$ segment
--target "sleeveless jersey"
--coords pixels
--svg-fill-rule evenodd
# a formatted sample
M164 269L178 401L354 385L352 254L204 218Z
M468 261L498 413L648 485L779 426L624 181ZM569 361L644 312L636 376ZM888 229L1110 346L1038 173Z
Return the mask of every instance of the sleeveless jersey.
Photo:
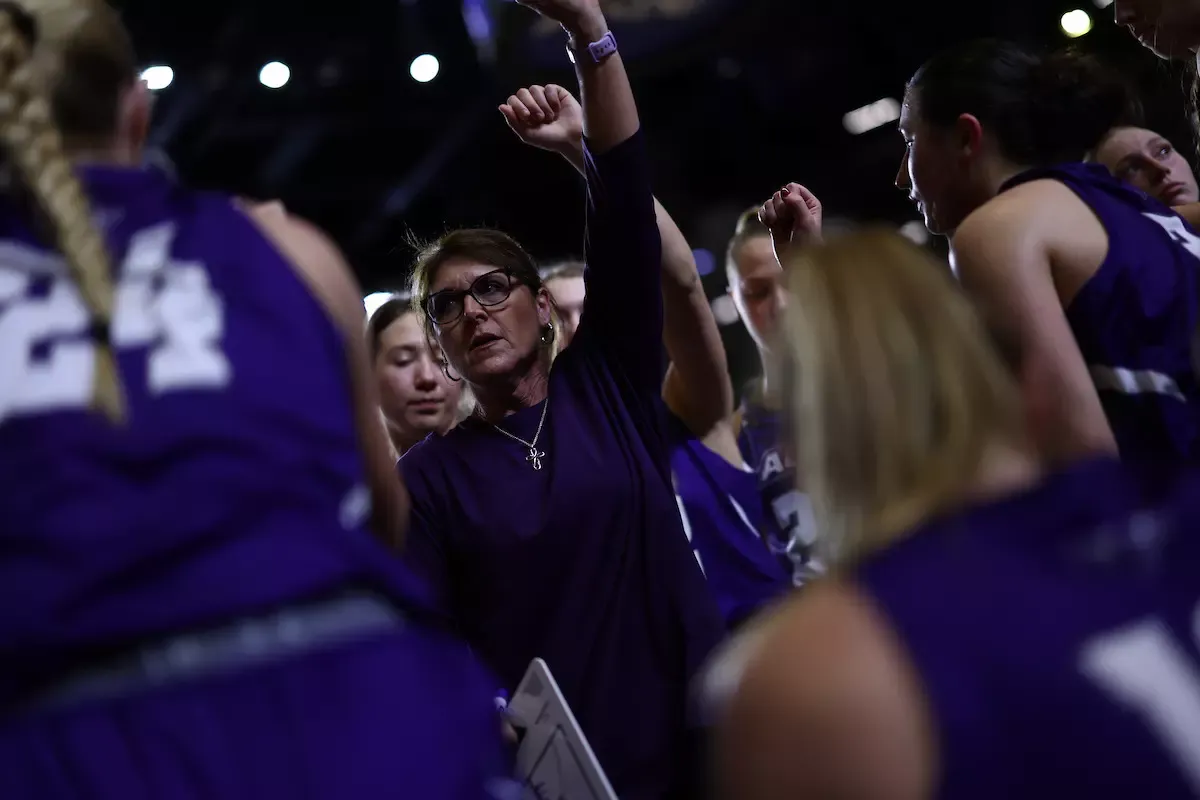
M1083 462L1027 492L937 521L860 565L855 575L897 634L919 676L938 732L941 800L987 800L1084 798L1103 800L1194 798L1200 794L1200 579L1200 483L1195 476L1163 478L1135 474L1112 460Z
M123 647L159 633L206 625L360 581L399 591L409 580L362 527L370 504L353 418L343 338L291 267L227 198L183 190L158 170L91 167L80 171L112 253L116 304L110 332L129 415L116 426L88 407L93 393L94 345L88 335L89 317L60 256L39 244L10 200L0 198L0 700L24 678L43 677L94 652Z
M1112 177L1102 165L1066 164L1022 173L1002 188L1038 179L1055 179L1070 188L1091 208L1106 230L1110 246L1105 261L1066 309L1067 318L1094 381L1123 458L1156 463L1200 460L1200 387L1197 382L1193 341L1200 318L1200 239L1182 218L1150 196Z
M751 400L743 402L741 428L738 438L739 448L747 463L756 472L765 526L765 537L771 550L794 584L798 587L825 570L814 556L816 533L811 504L807 495L797 488L795 466L782 444L782 414Z
M790 586L790 576L770 551L762 537L764 514L755 473L736 468L694 436L676 416L667 412L670 429L670 459L677 500L684 528L727 625L732 630L767 603L784 593Z

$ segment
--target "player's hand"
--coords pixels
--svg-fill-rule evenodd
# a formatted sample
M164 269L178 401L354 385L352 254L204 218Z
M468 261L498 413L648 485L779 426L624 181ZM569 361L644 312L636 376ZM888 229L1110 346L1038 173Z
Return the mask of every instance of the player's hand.
M574 97L563 87L555 85L541 86L536 85L520 90L499 107L509 126L522 141L535 147L564 155L582 150L583 128L583 115L581 107Z
M777 258L782 262L787 252L795 246L820 241L823 211L821 201L805 187L796 183L789 183L764 204L759 212L759 219L770 231Z

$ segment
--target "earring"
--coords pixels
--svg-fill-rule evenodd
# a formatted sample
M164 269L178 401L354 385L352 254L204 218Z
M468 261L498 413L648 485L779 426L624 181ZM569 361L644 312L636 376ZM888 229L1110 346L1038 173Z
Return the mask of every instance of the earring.
M461 376L456 377L450 374L448 361L443 361L441 365L441 370L447 379L453 382L459 382L462 380Z
M548 323L541 329L540 340L543 344L548 344L552 342L554 337L554 330L553 325Z

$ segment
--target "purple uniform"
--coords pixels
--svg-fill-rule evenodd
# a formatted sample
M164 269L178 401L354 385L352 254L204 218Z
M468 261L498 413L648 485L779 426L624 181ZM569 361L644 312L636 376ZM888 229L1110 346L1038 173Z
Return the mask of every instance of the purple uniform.
M743 403L741 428L738 438L740 450L747 463L757 474L765 538L770 549L795 586L800 586L823 571L823 567L815 557L816 531L811 505L807 494L798 489L795 465L783 446L782 413L765 407L751 398Z
M728 627L735 628L763 606L786 592L791 586L790 574L769 549L761 533L766 528L757 474L734 466L691 434L680 420L671 415L671 464L676 494L685 531Z
M114 425L90 409L94 353L83 304L58 255L38 245L12 203L0 199L0 797L195 797L391 797L405 782L446 800L484 796L480 772L498 733L484 678L454 643L420 629L412 579L363 528L369 501L354 424L343 338L291 267L227 198L182 190L159 171L95 167L82 174L113 253L116 308L110 331L129 411L126 423Z
M859 565L854 579L875 599L915 666L933 715L940 751L940 800L1058 800L1062 798L1179 800L1200 796L1200 654L1196 622L1200 617L1200 484L1195 475L1165 479L1136 474L1112 461L1083 462L1029 491L940 520Z
M1053 179L1069 187L1091 208L1107 232L1110 247L1104 263L1068 306L1066 316L1094 381L1123 458L1154 463L1200 461L1200 388L1195 367L1194 337L1200 318L1200 237L1174 212L1139 190L1112 177L1102 165L1066 164L1025 172L1008 182L1002 190L1032 180Z
M586 302L579 330L550 373L547 401L506 417L500 425L511 435L531 442L546 412L538 448L541 469L532 468L530 450L475 417L442 437L430 437L405 454L400 465L412 497L413 519L406 555L432 582L472 647L512 691L535 656L546 660L621 800L690 796L688 784L704 774L690 759L692 743L687 724L689 682L725 629L683 532L671 482L661 396L661 247L654 212L645 144L640 133L609 151L587 157L588 192Z

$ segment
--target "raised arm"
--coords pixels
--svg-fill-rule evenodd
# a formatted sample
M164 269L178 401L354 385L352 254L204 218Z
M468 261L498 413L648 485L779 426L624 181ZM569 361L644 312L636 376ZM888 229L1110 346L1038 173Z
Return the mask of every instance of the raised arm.
M728 423L733 413L733 393L723 343L697 270L692 248L665 208L655 199L655 213L662 246L661 283L664 316L663 337L671 363L662 392L669 407L699 437L715 436L717 427ZM521 89L499 108L514 132L524 143L559 154L582 174L587 174L583 135L583 112L577 101L565 89L552 85ZM715 449L737 453L731 427L728 447Z
M619 52L589 52L589 45L604 39L609 30L597 0L525 0L524 4L560 23L567 30L574 53L582 100L587 192L585 255L587 296L580 328L572 345L603 356L611 369L628 377L628 387L640 395L659 394L662 376L661 347L663 316L660 280L662 247L655 216L649 163L631 87Z
M1050 418L1036 420L1044 453L1054 460L1072 460L1081 456L1117 452L1117 445L1089 371L1067 319L1052 274L1052 253L1072 245L1056 241L1072 229L1055 210L1068 207L1072 196L1041 197L1047 189L1034 182L1005 193L962 223L952 241L953 258L958 276L987 319L1002 323L1016 338L1022 357L1022 383L1035 389L1049 407L1041 410Z

